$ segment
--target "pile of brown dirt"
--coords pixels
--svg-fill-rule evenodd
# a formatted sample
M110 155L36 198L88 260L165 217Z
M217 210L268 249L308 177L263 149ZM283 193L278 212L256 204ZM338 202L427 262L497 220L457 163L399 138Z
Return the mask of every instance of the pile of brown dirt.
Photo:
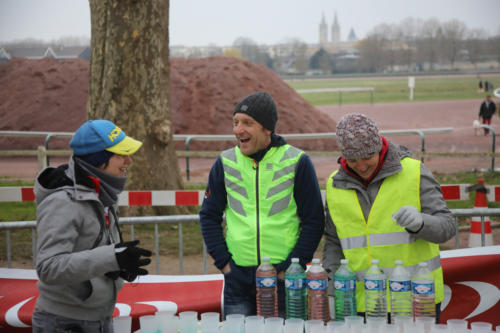
M276 74L265 67L241 60L227 57L212 57L200 59L170 59L171 69L170 91L174 133L179 134L232 134L232 112L236 104L245 96L256 91L268 91L274 98L280 113L276 133L287 133L335 132L335 122L315 108L292 89ZM13 59L0 65L0 130L74 132L86 118L86 105L88 93L89 62L79 59L60 61L48 58L41 60ZM1 138L0 149L31 149L41 144L44 140ZM314 141L302 143L292 142L305 149L325 149L325 142ZM191 149L206 148L216 150L228 145L209 143L194 143ZM51 147L67 146L67 142L51 142Z

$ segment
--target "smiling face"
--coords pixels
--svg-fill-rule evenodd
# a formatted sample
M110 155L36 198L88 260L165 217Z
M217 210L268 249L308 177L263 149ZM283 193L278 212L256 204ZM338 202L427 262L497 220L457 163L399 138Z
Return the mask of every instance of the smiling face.
M116 177L125 177L127 174L127 167L132 161L130 155L122 155L114 154L109 160L107 166L105 163L98 168L109 174Z
M271 131L265 128L252 117L242 113L236 113L233 117L233 132L237 140L240 150L244 155L249 156L267 147L271 141Z
M379 154L377 153L368 158L350 159L346 159L347 165L356 172L359 176L365 180L369 180L372 175L376 169L378 165L379 161Z

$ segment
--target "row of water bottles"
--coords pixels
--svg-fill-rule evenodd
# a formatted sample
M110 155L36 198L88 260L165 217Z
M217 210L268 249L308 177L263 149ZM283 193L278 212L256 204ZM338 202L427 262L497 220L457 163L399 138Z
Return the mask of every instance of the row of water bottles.
M310 319L321 320L325 322L330 320L327 289L328 279L327 273L321 265L319 259L313 259L310 268L305 272L299 262L299 258L292 258L291 264L285 272L286 312L286 318L296 318L305 320ZM263 257L262 262L259 266L256 273L257 299L257 315L262 316L265 318L278 316L278 303L276 278L276 271L269 261L269 257Z
M435 317L435 288L434 277L425 262L419 264L419 267L412 278L401 260L396 260L394 269L388 279L378 265L378 260L373 258L371 267L366 272L364 281L365 297L365 314L367 318L374 317L387 317L386 291L388 282L391 299L391 317ZM339 268L335 274L335 319L342 322L346 316L356 315L357 311L355 294L356 290L356 277L354 272L349 268L347 259L343 259Z

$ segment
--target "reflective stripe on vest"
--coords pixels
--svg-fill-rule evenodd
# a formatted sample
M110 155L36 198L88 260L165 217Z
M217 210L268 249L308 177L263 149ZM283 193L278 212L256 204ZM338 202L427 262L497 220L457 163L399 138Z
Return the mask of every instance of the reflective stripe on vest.
M372 259L379 259L379 265L387 275L391 273L394 266L394 261L398 259L403 260L403 264L413 273L416 269L419 262L427 262L435 277L436 291L436 304L443 300L443 278L438 245L419 238L397 225L392 219L392 214L403 206L410 205L416 207L420 212L420 161L409 158L401 159L402 171L386 178L382 184L371 208L367 221L366 222L355 190L335 188L333 180L336 171L330 176L327 185L326 200L328 204L329 212L336 227L344 255L349 261L349 265L356 273L360 287L356 291L357 304L359 312L364 312L364 273L369 267ZM390 306L390 298L387 302Z
M221 155L224 171L224 179L227 195L226 220L227 224L226 241L229 250L235 263L241 266L251 266L258 265L262 256L269 256L273 265L285 260L297 241L299 229L299 219L296 212L296 204L293 196L295 173L298 161L304 152L287 144L279 147L273 147L267 152L262 160L256 165L252 159L242 154L238 147L224 151Z

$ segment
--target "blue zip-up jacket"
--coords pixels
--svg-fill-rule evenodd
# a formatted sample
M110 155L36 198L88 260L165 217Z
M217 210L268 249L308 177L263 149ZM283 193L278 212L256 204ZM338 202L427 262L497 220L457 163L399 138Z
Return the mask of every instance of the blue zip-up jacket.
M298 258L303 266L311 260L324 231L324 212L320 189L313 164L308 155L303 154L299 160L295 176L294 191L294 198L297 205L297 214L300 220L300 230L297 242L287 259L276 265L277 273L286 270L294 256ZM224 171L220 155L211 168L205 197L199 214L202 233L208 252L214 259L214 265L221 270L229 261L231 257L226 244L222 225L224 212L227 204L227 195L224 180ZM286 144L285 139L273 133L271 137L271 144L265 149L249 157L259 162L270 148Z

